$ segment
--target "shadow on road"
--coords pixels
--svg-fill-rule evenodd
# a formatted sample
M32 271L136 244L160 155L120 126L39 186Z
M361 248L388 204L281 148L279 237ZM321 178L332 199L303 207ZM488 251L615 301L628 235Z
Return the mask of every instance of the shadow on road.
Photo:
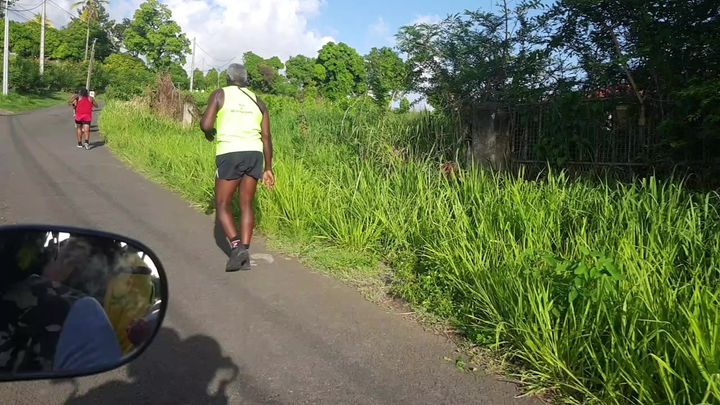
M90 145L90 149L93 149L104 146L106 142L104 140L100 140L100 141L91 142Z
M230 245L220 224L216 219L214 222L214 232L213 230L215 242L217 246L225 255L229 257L231 250Z
M127 366L127 371L130 381L111 381L91 389L85 394L78 394L78 385L76 380L63 380L55 384L71 383L75 385L75 392L65 401L65 405L126 404L229 404L232 395L229 388L242 398L233 399L233 403L241 402L264 403L273 402L273 395L265 392L228 357L223 355L221 346L214 338L202 335L195 335L182 340L175 330L168 328L163 328L146 352L139 358Z

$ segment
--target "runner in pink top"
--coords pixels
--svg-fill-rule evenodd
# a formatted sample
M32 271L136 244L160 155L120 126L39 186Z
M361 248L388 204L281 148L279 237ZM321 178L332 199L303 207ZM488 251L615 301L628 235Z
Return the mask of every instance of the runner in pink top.
M92 120L93 108L98 106L97 105L94 98L90 97L87 89L83 89L79 91L79 96L75 106L75 118L77 142L77 147L82 149L82 133L85 132L85 142L84 146L86 150L90 149L89 143L90 131L90 127Z

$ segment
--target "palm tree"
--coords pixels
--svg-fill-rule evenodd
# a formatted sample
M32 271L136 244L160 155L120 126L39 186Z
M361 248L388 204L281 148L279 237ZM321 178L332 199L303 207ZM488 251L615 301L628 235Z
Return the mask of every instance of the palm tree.
M41 25L42 23L42 15L40 14L35 14L31 22ZM54 27L50 19L46 16L45 20L45 24L46 28L54 28Z
M80 0L73 4L72 7L82 9L81 20L86 21L87 23L87 27L84 62L87 60L89 44L90 28L92 21L96 20L98 19L103 6L109 3L109 0Z

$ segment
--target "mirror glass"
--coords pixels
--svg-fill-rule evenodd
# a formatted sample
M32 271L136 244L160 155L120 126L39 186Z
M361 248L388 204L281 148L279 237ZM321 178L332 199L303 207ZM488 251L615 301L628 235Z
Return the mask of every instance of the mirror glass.
M0 380L10 380L77 376L100 372L121 366L144 350L159 328L164 314L167 287L162 268L152 252L125 238L84 230L37 229L0 229Z

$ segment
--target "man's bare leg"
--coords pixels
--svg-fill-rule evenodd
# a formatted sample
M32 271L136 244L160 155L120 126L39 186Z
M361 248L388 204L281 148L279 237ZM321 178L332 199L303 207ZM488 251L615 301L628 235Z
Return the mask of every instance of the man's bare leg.
M232 196L241 184L241 179L231 180L216 179L215 187L216 201L216 219L222 227L226 236L230 242L231 246L230 256L226 267L226 271L233 271L249 269L249 254L242 240L238 235L234 219L232 213Z
M84 124L83 127L83 129L85 133L85 145L86 149L89 149L90 128L90 125Z
M226 236L230 241L235 240L238 234L232 212L232 201L233 195L237 190L241 181L240 179L234 180L230 180L216 179L215 184L215 200L216 216L217 220L221 225Z
M240 185L239 200L241 212L241 240L247 249L251 243L253 231L255 224L255 216L253 204L258 181L250 176L244 176L241 181Z
M81 146L82 140L82 126L78 124L76 124L76 135L78 146Z

